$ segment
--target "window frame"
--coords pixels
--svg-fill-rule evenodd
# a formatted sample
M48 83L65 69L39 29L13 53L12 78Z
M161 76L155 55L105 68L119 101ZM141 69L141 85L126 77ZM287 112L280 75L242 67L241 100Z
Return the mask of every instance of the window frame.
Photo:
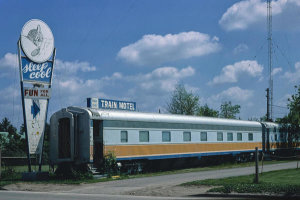
M147 143L150 142L150 136L149 131L139 131L139 142L143 142ZM147 140L143 141L140 139L142 139L141 136L142 133L147 133Z
M240 132L238 132L237 135L237 141L243 141L243 134ZM239 138L239 136L240 136L240 137Z
M162 131L162 142L171 142L171 131ZM164 134L168 134L168 138L167 136L168 140L164 140L165 136L164 138Z
M223 132L217 132L217 141L223 141L224 141L224 137ZM219 140L219 137L218 137L221 133L222 138L221 136L221 140Z
M128 131L122 130L120 132L120 139L121 143L128 143ZM126 135L125 140L127 141L123 141L122 134L123 133L127 133L124 135Z
M233 132L227 132L227 141L231 141L230 142L234 141L233 138ZM229 140L229 135L231 135L231 140Z
M248 133L248 141L254 141L254 137L253 133ZM250 138L250 136L251 136L251 137Z
M186 142L191 142L191 132L189 131L184 131L183 134L183 141ZM186 139L185 135L189 135L189 140L184 140Z
M200 141L207 141L208 137L207 139L207 132L203 131L204 132L200 132ZM205 138L202 137L202 135L205 135Z

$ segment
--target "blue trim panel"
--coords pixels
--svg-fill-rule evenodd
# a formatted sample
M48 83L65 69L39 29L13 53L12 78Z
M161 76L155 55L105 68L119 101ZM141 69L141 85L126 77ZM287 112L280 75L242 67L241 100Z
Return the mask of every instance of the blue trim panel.
M237 151L219 152L213 152L201 153L183 154L167 155L149 156L133 157L121 158L117 158L117 161L137 160L154 160L162 159L181 158L185 158L194 157L198 157L199 159L204 156L212 156L231 155L235 155L243 153L253 153L256 151L254 150L249 150L245 151ZM263 150L259 150L260 153Z

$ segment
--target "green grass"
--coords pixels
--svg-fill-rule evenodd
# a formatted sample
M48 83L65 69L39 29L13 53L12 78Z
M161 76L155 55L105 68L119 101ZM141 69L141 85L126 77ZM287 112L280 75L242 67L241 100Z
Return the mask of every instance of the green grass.
M242 167L250 167L254 166L254 162L248 162L246 163L227 163L220 165L205 167L192 168L176 170L169 171L165 171L150 173L146 173L131 175L121 175L121 177L117 179L108 178L96 179L87 178L71 179L59 179L55 177L51 176L51 179L46 181L36 181L31 183L60 184L73 184L90 183L94 183L107 181L124 179L137 178L156 176L169 175L174 174L185 173L205 171L213 170L226 169ZM21 180L22 172L28 171L28 166L17 166L15 167L11 167L8 169L13 169L13 171L5 176L0 180L0 188L6 185L15 183L20 182L24 182ZM291 161L264 161L264 165L282 163L289 162ZM42 168L42 171L48 171L49 167L45 164ZM32 170L37 171L39 169L32 166ZM2 172L4 176L5 168L2 167Z
M283 170L268 172L266 172L259 176L259 183L254 185L254 175L240 176L236 177L232 177L221 179L210 179L199 181L195 181L182 184L184 186L197 186L201 185L216 186L207 192L214 192L229 193L233 192L242 193L266 193L283 194L287 195L292 194L300 194L300 169L289 169L287 170Z
M145 173L133 175L129 175L128 178L132 178L147 177L156 176L167 175L184 173L197 172L214 170L227 169L237 168L244 167L250 167L255 166L255 162L247 162L245 163L226 163L218 165L212 166L203 167L191 168L175 170L168 171L164 171L149 173ZM277 161L273 160L275 161L264 161L264 165L274 164L285 163L295 161L293 160L287 160ZM260 165L261 167L261 163L260 161Z
M5 171L7 169L12 169L16 172L24 172L28 171L28 166L26 165L22 165L24 166L16 166L6 167L2 167L2 171ZM42 165L42 171L49 171L49 166L47 165ZM33 166L31 167L32 171L38 171L38 166Z

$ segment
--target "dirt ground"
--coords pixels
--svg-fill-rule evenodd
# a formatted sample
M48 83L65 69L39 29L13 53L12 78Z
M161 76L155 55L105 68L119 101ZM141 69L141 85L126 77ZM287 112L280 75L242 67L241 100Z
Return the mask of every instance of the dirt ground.
M1 188L4 190L13 191L29 191L46 192L59 192L68 191L78 187L81 187L81 185L77 185L61 184L42 184L30 183L26 182L28 183L19 183L7 185Z
M212 187L205 186L197 187L191 186L187 187L183 186L167 186L165 187L148 187L141 189L132 191L120 192L119 194L139 196L166 196L181 197L193 195L204 194ZM9 185L3 187L4 190L15 191L26 191L49 192L67 192L76 189L84 187L90 187L88 186L92 184L66 185L68 184L43 184L23 183L18 183Z
M187 186L189 187L181 186L168 186L166 187L152 187L146 188L139 190L127 192L123 193L126 195L145 196L158 196L177 197L182 197L196 195L203 194L207 193L208 190L212 188L213 187L205 186Z

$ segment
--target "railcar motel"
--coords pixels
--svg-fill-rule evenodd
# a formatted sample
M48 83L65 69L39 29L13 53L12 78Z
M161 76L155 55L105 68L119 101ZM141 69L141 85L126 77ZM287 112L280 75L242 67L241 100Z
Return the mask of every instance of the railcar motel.
M110 153L114 154L119 165L124 170L134 170L139 171L153 169L173 169L182 166L192 167L193 166L205 165L209 162L218 163L233 161L243 162L253 160L254 156L255 147L258 147L259 152L269 153L273 153L277 151L281 148L280 144L287 142L287 134L280 132L280 125L272 122L262 122L204 117L154 113L137 112L135 102L131 102L92 98L87 98L87 107L77 107L71 106L60 110L54 113L50 119L50 165L57 166L68 164L79 166L89 165L95 167L102 167L104 156Z

